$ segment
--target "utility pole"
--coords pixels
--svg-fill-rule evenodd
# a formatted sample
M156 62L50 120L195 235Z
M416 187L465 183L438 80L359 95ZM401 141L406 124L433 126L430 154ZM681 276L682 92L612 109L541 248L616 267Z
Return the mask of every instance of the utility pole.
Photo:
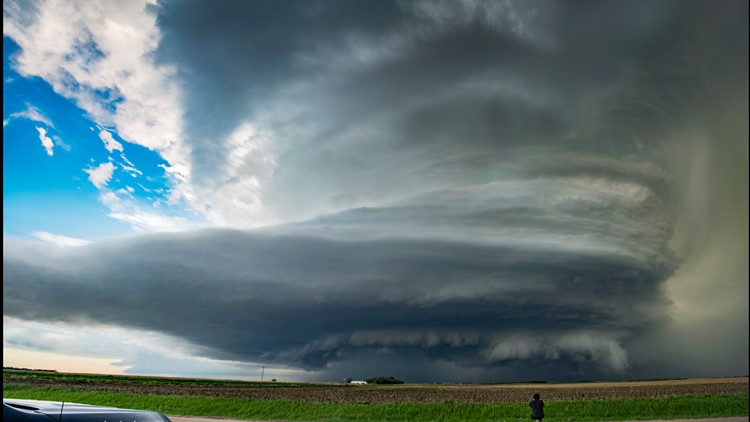
M262 369L261 381L263 381L264 374L264 370L265 366L263 364Z

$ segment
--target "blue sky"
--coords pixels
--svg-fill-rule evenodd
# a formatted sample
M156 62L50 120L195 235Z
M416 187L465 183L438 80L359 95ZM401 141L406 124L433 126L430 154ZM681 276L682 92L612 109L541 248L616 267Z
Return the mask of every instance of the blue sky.
M729 1L719 10L710 1L610 1L585 3L414 0L410 1L267 1L48 0L36 2L8 1L3 4L3 239L4 365L75 371L257 379L261 371L280 380L335 380L392 374L412 382L612 379L744 375L748 360L747 2Z
M13 70L12 61L19 48L10 38L4 36L4 150L4 233L21 237L28 237L41 231L64 236L89 240L132 233L134 226L109 215L113 212L101 199L102 193L111 192L130 201L133 207L153 210L159 207L159 214L180 213L181 209L167 203L171 184L163 167L168 164L158 153L142 146L128 142L119 137L114 129L101 126L70 100L56 93L49 83L38 77L23 77ZM97 188L87 172L109 162L115 167L110 177ZM104 130L122 147L109 151L100 136ZM44 136L50 140L49 150L42 144L39 129L44 130Z
M34 231L49 231L75 237L83 237L92 235L101 229L111 234L123 233L122 227L116 229L102 214L97 199L97 189L90 183L82 169L92 160L106 160L106 155L93 145L84 146L95 139L88 127L91 123L82 117L83 112L53 92L49 84L40 79L22 78L9 66L9 57L19 48L9 39L4 37L4 122L4 165L4 233L27 237ZM68 148L58 145L52 148L54 156L49 156L39 138L37 127L43 128L49 137L58 136ZM36 121L28 117L10 117L15 114L26 112L30 109L39 111L39 115L45 117L47 122ZM42 112L32 104L43 104L46 111ZM50 215L51 210L55 210L55 215ZM92 229L85 228L90 224Z

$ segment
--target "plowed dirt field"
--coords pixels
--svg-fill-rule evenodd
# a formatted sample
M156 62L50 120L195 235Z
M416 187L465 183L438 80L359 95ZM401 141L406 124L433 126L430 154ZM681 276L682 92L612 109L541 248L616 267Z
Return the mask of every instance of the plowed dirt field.
M373 403L404 402L438 402L449 401L474 403L525 402L535 393L539 393L545 401L576 400L600 400L627 397L661 397L694 395L748 394L748 377L730 378L657 381L596 383L556 384L465 385L424 385L370 386L338 385L307 387L280 387L268 388L256 386L181 384L151 384L128 382L62 382L55 380L16 376L4 377L4 384L39 386L156 395L184 395L239 398L262 400L288 400L306 402Z

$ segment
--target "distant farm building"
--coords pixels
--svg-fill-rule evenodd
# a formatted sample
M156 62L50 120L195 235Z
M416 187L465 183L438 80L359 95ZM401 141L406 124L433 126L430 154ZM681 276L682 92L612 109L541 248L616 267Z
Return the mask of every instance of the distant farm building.
M363 385L368 383L366 381L362 381L354 380L349 383L354 384Z

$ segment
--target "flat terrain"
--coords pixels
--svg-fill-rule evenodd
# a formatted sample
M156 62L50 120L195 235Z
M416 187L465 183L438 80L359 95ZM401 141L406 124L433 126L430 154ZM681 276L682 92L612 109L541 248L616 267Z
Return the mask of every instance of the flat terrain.
M283 421L255 421L245 420L243 421L230 419L216 418L185 417L181 416L175 416L169 415L170 420L173 422L285 422ZM728 417L726 418L696 419L682 419L660 420L652 420L648 422L746 422L750 419L747 417Z
M599 400L626 398L748 394L749 381L746 377L655 381L558 384L545 383L533 384L471 385L427 385L363 386L332 384L316 384L309 386L302 384L287 386L283 383L247 383L239 382L215 383L180 380L173 383L166 378L154 383L130 380L126 377L115 381L93 376L89 379L66 379L60 375L40 376L36 374L31 376L5 371L2 383L35 387L44 387L155 395L172 395L239 398L258 400L283 400L314 403L336 402L341 403L362 403L379 404L397 402L424 403L441 403L447 401L462 403L527 403L534 393L539 393L546 402L562 401Z

